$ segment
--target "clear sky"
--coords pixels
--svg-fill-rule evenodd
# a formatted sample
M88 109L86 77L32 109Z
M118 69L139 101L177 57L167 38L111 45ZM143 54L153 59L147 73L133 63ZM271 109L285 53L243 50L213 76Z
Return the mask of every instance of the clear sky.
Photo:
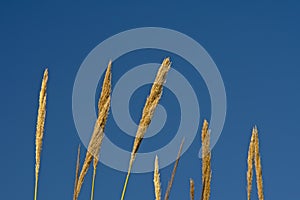
M43 70L48 67L50 76L49 80L47 114L40 175L39 200L72 199L77 147L81 142L74 124L72 113L72 90L77 71L88 53L101 42L111 36L128 29L151 26L169 28L186 34L201 44L210 55L218 67L223 79L227 96L227 115L223 132L212 152L212 180L211 199L246 199L246 159L252 126L257 125L259 130L266 200L298 199L300 166L298 142L300 138L299 134L300 68L299 52L300 48L300 3L296 1L275 1L267 0L247 2L243 1L218 1L207 3L199 0L190 2L162 1L80 1L51 1L47 3L38 1L0 1L0 57L1 61L0 76L1 93L0 104L1 120L0 133L1 170L0 199L32 199L34 186L34 156L35 128L39 91ZM185 61L169 52L148 50L129 53L121 57L113 65L113 85L130 67L151 62L161 62L164 57L171 56L175 69L184 74L191 82L201 105L200 125L204 118L210 118L210 106L209 95L204 82L188 65L183 69ZM180 161L170 199L189 199L189 177L196 181L196 199L200 199L201 187L201 161L198 157L200 142L199 127L197 136ZM177 102L172 92L165 89L161 103L173 113L168 116L167 127L151 138L144 140L141 146L141 152L150 151L162 146L173 138L178 121ZM126 174L104 165L99 164L96 184L95 199L119 199ZM154 199L152 173L132 174L125 199L131 200L142 199L149 200ZM107 126L108 137L121 148L130 151L133 139L119 129L110 114ZM149 84L138 89L131 98L130 113L133 119L138 122L143 103L149 91ZM165 192L173 164L161 170L162 187ZM88 199L90 191L91 173L88 174L79 199Z

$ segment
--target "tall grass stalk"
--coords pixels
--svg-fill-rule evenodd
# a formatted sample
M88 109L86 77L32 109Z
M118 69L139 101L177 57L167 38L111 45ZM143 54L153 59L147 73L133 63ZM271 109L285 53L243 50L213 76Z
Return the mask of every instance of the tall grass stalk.
M158 71L154 82L151 89L150 94L147 99L144 108L143 107L142 117L140 121L134 142L132 150L127 174L123 188L122 194L121 196L121 200L124 200L126 190L133 163L135 159L136 154L142 141L146 131L148 127L149 126L155 110L158 104L162 94L163 88L163 84L165 83L167 74L170 68L171 64L170 59L166 58L162 63Z
M166 191L164 200L168 200L170 195L171 190L174 180L177 169L179 162L182 151L183 146L184 142L184 139L183 139L180 145L180 146L177 157L176 161L175 161L173 169L170 180L168 183L168 186Z
M78 180L79 176L78 178L79 173L80 161L80 150L81 146L79 145L78 144L77 159L76 163L75 178L74 188L73 195L73 200L75 200L76 196L76 189L78 182Z
M202 193L202 200L209 200L210 196L210 192L211 172L211 161L210 142L210 133L208 129L208 123L205 119L203 124L202 131L202 136L201 134L202 142L202 182L203 186Z
M92 181L91 198L89 199L93 200L94 198L94 190L95 186L96 174L98 162L98 156L100 155L96 154L98 155L94 155L93 161L93 174ZM105 106L106 99L110 98L110 93L111 91L102 91L103 94L105 94L105 95L101 95L98 102L98 113L102 112L101 111ZM107 90L109 87L109 90L111 90L111 64L112 66L111 60L108 65L108 69L110 72L110 74L105 75L108 76L104 79L103 86L103 90ZM104 130L104 125L103 128Z
M94 156L93 169L93 173L92 182L91 197L90 199L93 200L94 198L94 192L95 184L96 174L98 162L98 161Z
M36 148L35 152L36 156L35 158L36 162L35 167L35 183L34 196L34 200L37 200L38 190L38 182L40 165L41 155L42 146L44 131L45 120L46 114L46 100L47 94L46 94L48 78L48 70L47 68L44 72L41 88L39 96L39 105L37 118L36 133Z
M110 106L111 83L111 62L109 62L103 82L102 87L102 89L99 102L98 103L98 117L95 123L94 130L92 134L91 140L90 140L87 153L80 173L76 190L75 200L77 200L83 183L88 170L93 159L94 158L98 158L100 150L104 135L104 130L108 115L108 113Z

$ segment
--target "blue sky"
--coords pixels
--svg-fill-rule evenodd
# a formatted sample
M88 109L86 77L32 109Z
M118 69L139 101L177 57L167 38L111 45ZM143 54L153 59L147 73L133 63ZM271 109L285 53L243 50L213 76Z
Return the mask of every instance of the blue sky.
M68 199L72 198L77 146L81 143L74 124L72 114L72 90L77 71L85 58L94 47L109 37L120 32L134 28L151 26L169 28L186 34L201 44L217 64L225 85L227 97L227 117L221 137L213 150L212 165L213 171L211 199L246 199L246 156L252 127L256 124L259 128L266 199L297 199L300 174L300 162L298 154L300 99L299 69L300 31L300 4L296 1L277 1L265 0L252 2L236 1L210 2L195 1L187 3L171 1L85 2L56 2L12 1L0 3L0 51L1 65L0 72L1 94L0 105L1 115L1 177L0 196L4 199L33 199L34 175L34 150L35 126L38 101L38 94L43 70L48 66L50 78L49 82L46 126L40 175L39 199ZM159 62L166 56L173 58L174 68L184 73L199 90L196 95L201 101L201 121L210 116L210 104L208 92L203 81L197 82L193 70L184 70L179 63L185 63L170 52L148 51L125 55L115 62L113 69L113 85L125 71L136 65L151 62ZM201 196L201 161L198 157L200 136L199 131L196 139L181 159L170 199L188 199L189 177L195 178L197 197ZM100 164L98 169L95 199L119 199L126 174ZM141 199L154 199L151 173L131 175L126 197L130 200ZM120 147L130 150L133 139L114 126L113 118L109 116L108 123L109 137ZM138 121L140 111L150 86L141 87L134 95L130 109L133 119ZM156 141L162 145L174 136L160 134L142 143L141 151L148 151ZM162 105L178 107L171 92L166 90L161 101ZM162 187L165 191L173 165L161 170ZM89 172L80 199L89 198L91 174ZM175 124L177 119L175 110L168 120Z

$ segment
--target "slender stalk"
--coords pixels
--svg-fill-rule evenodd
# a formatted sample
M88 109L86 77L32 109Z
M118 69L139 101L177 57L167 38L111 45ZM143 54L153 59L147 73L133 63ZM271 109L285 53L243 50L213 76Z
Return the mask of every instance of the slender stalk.
M40 164L42 145L44 132L44 128L46 113L46 100L47 94L46 94L48 78L48 70L47 68L44 72L39 98L39 104L37 121L36 130L36 148L35 155L36 153L35 159L36 157L35 172L35 179L34 196L34 200L37 200L38 190L38 184L39 174Z
M98 161L94 156L93 168L93 172L92 185L91 196L91 200L95 199L94 198L94 189L95 185L96 173Z
M35 181L35 185L34 196L34 200L37 200L37 196L38 186L38 178L36 178Z
M130 174L132 166L133 165L129 166L125 181L123 188L121 199L122 200L124 200L125 194L127 187Z
M134 142L131 154L131 158L130 158L128 170L123 189L121 197L121 200L124 200L126 190L130 175L132 168L133 163L135 159L136 154L142 141L146 131L151 122L152 117L161 97L163 88L163 84L165 83L167 74L170 68L171 65L170 58L165 58L158 71L154 82L151 89L150 94L147 99L144 108L143 107L142 117L140 121Z
M103 82L102 87L102 89L99 102L98 103L98 117L95 123L94 130L92 134L91 140L90 140L87 153L80 173L76 190L75 200L77 200L85 177L87 173L93 158L97 158L97 161L99 155L104 135L104 130L108 115L108 113L110 106L111 81L111 62L109 62Z
M102 89L102 94L104 94L100 96L98 103L98 113L100 114L102 109L106 107L105 103L107 102L107 99L110 99L111 81L111 66L112 62L110 61L108 65L108 67L107 72L110 71L108 72L110 73L106 73L103 84ZM95 199L94 198L94 193L96 174L97 169L99 152L97 155L94 155L93 161L93 174L92 183L91 196L91 200ZM104 125L102 128L104 129ZM100 146L99 149L100 151ZM101 144L100 145L101 147Z
M174 165L170 180L168 183L168 186L166 191L164 200L168 200L169 198L170 193L174 180L178 165L182 151L183 146L184 142L184 139L183 139L180 145L180 147L178 153L177 158Z
M75 177L74 189L73 196L73 200L75 200L76 196L76 189L78 182L78 180L79 176L78 178L79 173L80 159L80 147L82 146L78 145L77 160L76 164Z
M127 187L130 175L130 174L132 167L133 161L129 163L129 166L125 181L123 188L121 199L122 200L124 200L125 194Z

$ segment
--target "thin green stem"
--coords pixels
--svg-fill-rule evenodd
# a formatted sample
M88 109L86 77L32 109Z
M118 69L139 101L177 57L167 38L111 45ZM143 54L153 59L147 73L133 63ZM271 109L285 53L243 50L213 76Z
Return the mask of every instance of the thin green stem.
M130 174L130 172L128 171L124 185L122 193L121 200L124 200L124 198L127 186Z
M132 167L133 162L133 158L131 158L127 174L126 179L124 184L122 193L121 200L124 200L125 195L129 179Z
M91 196L91 200L95 199L94 198L94 188L95 184L96 172L96 165L94 168L93 174L92 185Z
M37 200L37 196L38 186L38 176L36 173L35 181L35 185L34 196L34 200Z

